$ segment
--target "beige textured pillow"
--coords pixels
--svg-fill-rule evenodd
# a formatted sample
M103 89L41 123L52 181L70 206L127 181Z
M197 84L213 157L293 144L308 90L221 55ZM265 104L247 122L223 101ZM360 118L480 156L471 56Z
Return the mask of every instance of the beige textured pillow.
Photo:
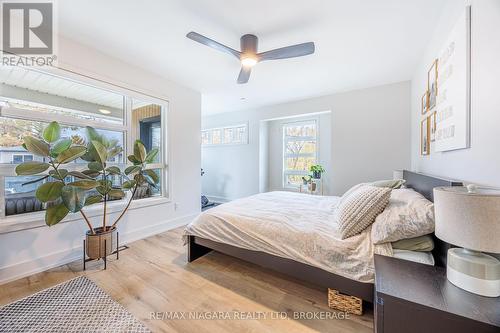
M433 203L426 199L419 193L411 189L397 189L392 191L389 204L385 210L377 217L375 222L372 227L372 239L374 244L380 244L388 242L395 242L402 239L414 238L434 232L434 208Z
M382 212L389 202L391 188L384 188L367 185L362 185L344 195L341 200L337 208L335 217L338 224L342 240L360 233L373 223L378 214Z
M345 192L342 196L342 198L344 198L348 196L353 192L357 190L358 188L362 186L367 185L366 183L361 183L357 184L353 186Z

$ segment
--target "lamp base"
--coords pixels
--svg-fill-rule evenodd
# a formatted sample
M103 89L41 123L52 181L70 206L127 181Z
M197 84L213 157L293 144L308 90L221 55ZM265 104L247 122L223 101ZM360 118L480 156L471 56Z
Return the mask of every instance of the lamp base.
M500 261L492 256L476 251L460 248L453 248L448 250L447 261L447 279L456 286L467 291L483 296L492 297L500 297Z

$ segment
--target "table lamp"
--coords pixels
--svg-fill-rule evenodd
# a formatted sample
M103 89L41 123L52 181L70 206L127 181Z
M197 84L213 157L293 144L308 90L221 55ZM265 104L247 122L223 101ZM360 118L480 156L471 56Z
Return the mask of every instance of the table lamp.
M500 262L497 258L481 252L500 253L500 191L495 190L478 188L472 184L466 187L438 187L434 189L435 221L435 233L438 238L446 242L462 248L452 248L448 250L447 259L447 278L451 283L460 288L479 295L491 297L500 297Z

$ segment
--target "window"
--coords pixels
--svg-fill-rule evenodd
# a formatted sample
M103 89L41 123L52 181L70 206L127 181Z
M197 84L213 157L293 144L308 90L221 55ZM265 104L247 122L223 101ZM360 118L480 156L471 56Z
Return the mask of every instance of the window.
M33 161L33 155L13 155L12 159L12 163L17 164L23 163L24 162Z
M166 147L164 147L166 128L166 102L123 90L116 92L38 71L16 67L0 66L0 130L2 134L0 138L0 203L6 207L0 210L0 217L36 211L44 208L34 197L35 190L42 183L28 184L37 177L16 176L15 169L17 164L33 160L42 161L42 157L31 155L21 146L25 135L40 137L43 129L50 121L57 120L61 125L61 137L70 139L84 145L86 138L85 126L92 126L100 133L123 148L123 152L108 160L108 164L124 168L127 163L126 156L133 153L133 142L137 139L142 139L148 150L159 147L160 151L155 162L147 166L160 174L161 183L157 188L148 187L140 190L134 199L139 199L155 196L166 196ZM86 168L86 162L78 158L64 167L69 170L80 170ZM114 184L119 184L120 179L114 179Z
M215 128L203 130L201 136L202 145L207 146L222 145L248 144L248 124L242 124L242 125L238 125L219 128Z
M302 177L308 175L310 166L315 165L318 158L317 153L317 124L316 120L304 121L283 124L283 187L298 187L302 181Z
M162 106L158 104L146 102L140 100L132 99L132 142L139 139L144 143L146 148L148 151L154 148L158 148L160 152L153 164L149 167L152 169L160 176L160 184L162 184L163 178L162 171L163 167L161 162L163 158L162 146L161 143L165 142L162 127ZM140 199L162 195L162 189L159 187L153 187L149 185L145 185L136 192L135 199Z

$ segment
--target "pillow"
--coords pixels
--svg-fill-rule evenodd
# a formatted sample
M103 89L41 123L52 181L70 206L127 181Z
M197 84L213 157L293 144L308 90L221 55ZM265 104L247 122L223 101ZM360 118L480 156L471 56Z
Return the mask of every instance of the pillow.
M434 258L431 252L419 252L404 250L394 250L393 253L393 257L400 259L405 260L411 261L423 264L434 266L435 264Z
M395 242L402 239L414 238L434 232L434 208L433 203L426 199L419 193L411 189L397 189L392 191L389 203L387 207L381 214L377 216L372 228L372 239L374 244L380 244L388 242Z
M393 180L383 180L377 181L370 183L370 185L378 187L387 187L395 189L399 189L400 188L405 184L406 180L402 179L395 179Z
M355 191L360 187L368 184L363 183L360 183L358 184L357 184L353 186L342 195L342 198L346 197L350 194Z
M341 234L341 238L345 239L360 233L374 222L376 216L382 212L387 205L389 201L391 190L390 188L384 188L367 185L360 185L355 189L349 190L342 198L335 212L335 219L339 227Z
M426 235L414 238L404 239L391 243L393 249L404 250L424 252L431 252L434 248L434 241L430 235Z

